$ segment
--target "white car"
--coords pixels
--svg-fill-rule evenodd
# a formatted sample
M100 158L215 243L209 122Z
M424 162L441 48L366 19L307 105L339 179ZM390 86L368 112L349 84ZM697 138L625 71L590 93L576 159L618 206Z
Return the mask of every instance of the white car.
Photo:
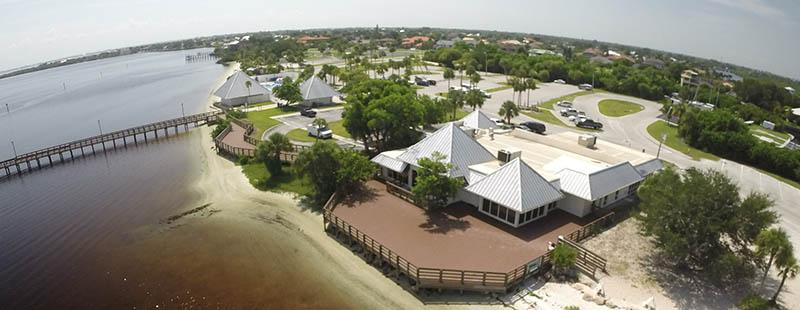
M573 104L571 102L567 101L559 101L556 105L561 107L572 108L573 106Z
M316 125L312 124L308 124L307 127L308 135L314 137L316 137L322 139L327 139L332 138L332 130L326 127L318 128Z
M577 124L578 123L582 121L584 121L590 119L584 116L576 115L578 116L572 115L574 116L569 116L568 119L569 121Z
M554 80L553 83L562 84L566 84L566 82L562 79L556 79L558 80Z

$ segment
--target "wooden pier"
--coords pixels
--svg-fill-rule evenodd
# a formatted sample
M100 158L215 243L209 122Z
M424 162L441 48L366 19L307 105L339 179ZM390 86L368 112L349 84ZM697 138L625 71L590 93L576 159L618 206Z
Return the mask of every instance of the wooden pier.
M223 117L224 112L207 112L159 122L112 132L50 147L19 155L14 158L6 160L0 162L0 179L15 175L19 175L79 157L89 154L95 154L99 151L105 152L110 148L126 147L130 143L137 144L141 142L147 143L151 139L159 139L159 132L164 137L168 136L171 128L176 135L182 126L186 132L190 126L197 127L216 122Z
M191 63L207 61L214 61L218 60L218 57L212 53L196 53L198 54L190 55L186 55L185 58L186 63Z

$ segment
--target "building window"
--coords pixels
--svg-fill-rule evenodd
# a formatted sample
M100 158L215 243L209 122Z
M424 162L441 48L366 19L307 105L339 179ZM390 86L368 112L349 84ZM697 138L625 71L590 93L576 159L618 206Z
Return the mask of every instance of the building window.
M499 209L499 212L498 217L502 219L505 219L507 215L507 210L506 208L501 206Z
M496 216L498 212L498 205L496 203L492 202L491 203L491 209L490 214L494 215Z
M490 201L486 199L483 199L482 210L484 212L489 213L490 211Z
M615 193L614 197L614 201L616 201L618 198L619 194L619 190L618 189Z
M509 222L513 224L514 223L515 223L516 216L516 212L512 210L508 210L507 216L506 219Z

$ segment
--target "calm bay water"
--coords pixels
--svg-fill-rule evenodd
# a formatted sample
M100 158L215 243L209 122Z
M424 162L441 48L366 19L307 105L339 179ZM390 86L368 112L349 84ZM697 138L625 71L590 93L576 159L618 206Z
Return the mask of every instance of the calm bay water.
M207 203L190 185L200 177L204 168L201 140L210 138L194 130L147 144L79 159L17 178L0 181L0 309L126 309L185 308L291 308L348 307L343 292L331 292L333 285L294 271L299 255L309 255L308 250L281 243L280 237L244 231L221 220L187 228L162 224L167 217ZM181 116L181 101L187 114L205 111L209 93L225 72L225 68L212 62L185 64L183 56L196 51L133 55L86 63L0 80L0 159L12 158L11 139L20 153L97 134L99 119L105 132ZM4 111L6 102L11 110L10 115Z

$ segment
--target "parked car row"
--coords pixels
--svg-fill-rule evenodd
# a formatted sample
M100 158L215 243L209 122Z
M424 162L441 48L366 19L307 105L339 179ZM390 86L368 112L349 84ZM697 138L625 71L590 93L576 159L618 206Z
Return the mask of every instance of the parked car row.
M595 121L588 117L585 112L572 108L572 104L569 102L563 101L556 104L566 108L559 111L561 116L567 117L570 122L574 123L577 127L595 129L600 129L604 126L602 123Z
M460 87L456 86L452 86L451 85L450 90L458 90L464 92L468 92L472 90L476 90L480 91L482 95L486 98L491 98L491 94L490 94L484 90L480 89L481 88L474 87L468 84L464 83Z

